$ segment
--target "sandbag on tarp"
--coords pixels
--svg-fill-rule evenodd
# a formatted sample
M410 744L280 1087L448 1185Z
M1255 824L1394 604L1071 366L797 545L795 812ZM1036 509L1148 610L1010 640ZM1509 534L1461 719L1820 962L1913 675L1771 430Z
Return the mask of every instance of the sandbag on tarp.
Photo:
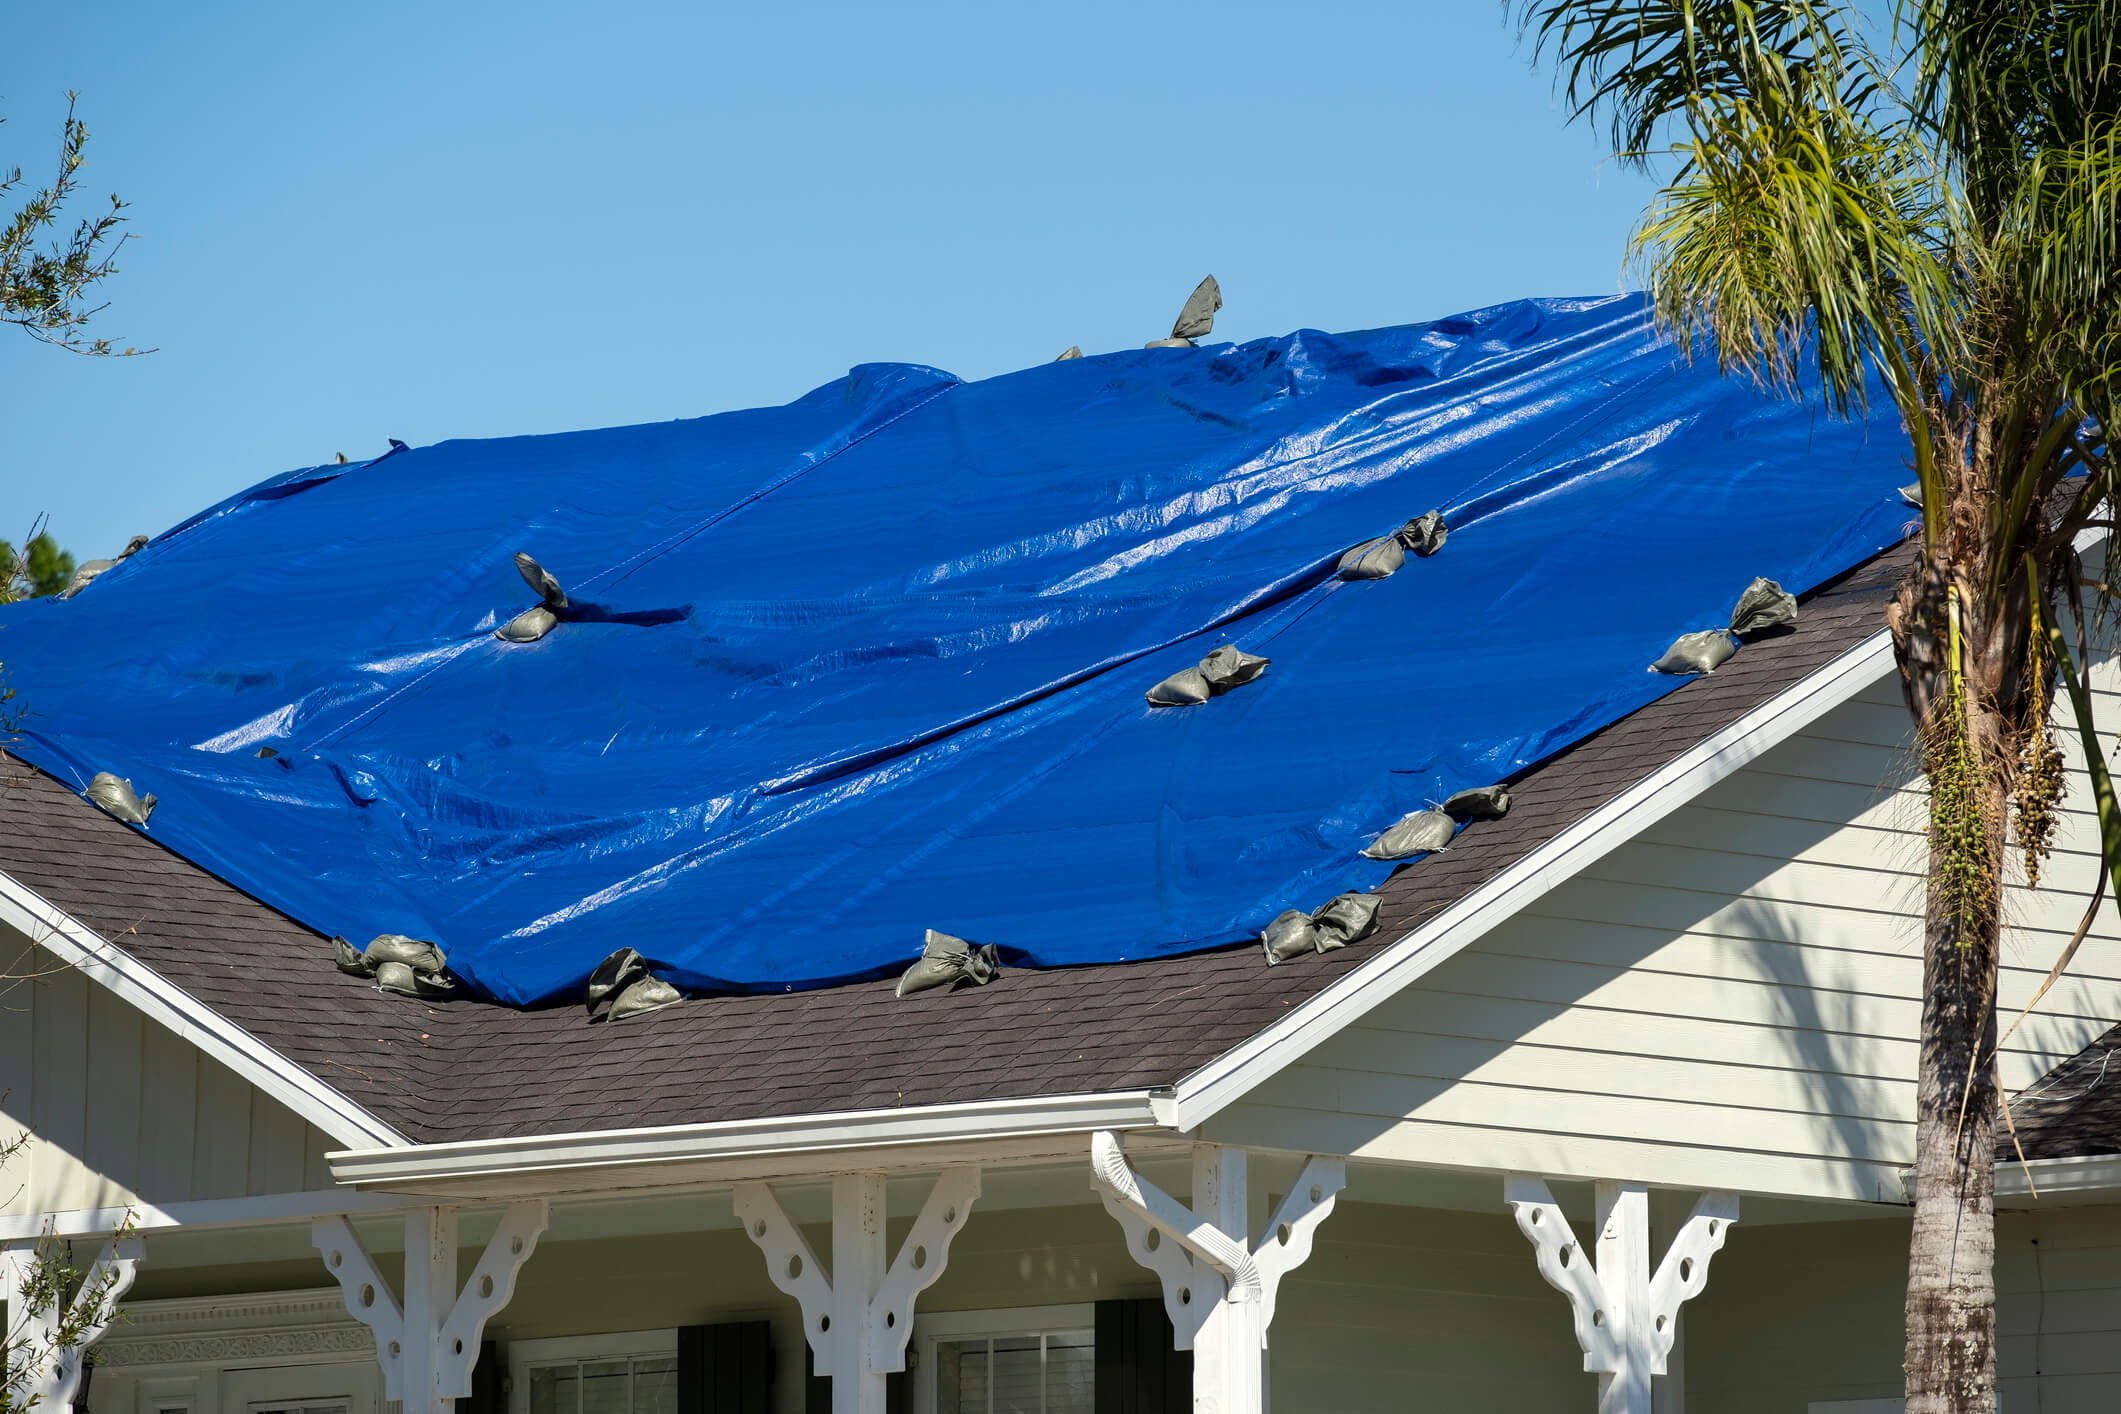
M869 364L786 406L592 432L440 444L277 476L165 532L77 597L0 607L0 654L29 716L13 748L78 791L106 769L156 792L155 839L327 935L397 933L441 943L461 991L523 1003L580 999L590 973L618 948L654 938L657 975L688 993L792 988L900 974L922 929L994 941L1009 966L1117 961L1253 941L1280 912L1381 883L1396 866L1359 854L1382 825L1464 789L1505 779L1686 681L1643 671L1655 644L1729 618L1735 565L1801 594L1898 540L1910 518L1897 493L1908 448L1892 417L1848 426L1678 359L1637 297L1516 303L1417 326L1071 358L968 384L926 367ZM1449 526L1448 546L1379 583L1341 581L1337 559L1419 508ZM1197 709L1150 708L1142 692L1227 643L1273 661L1265 675ZM493 631L535 603L512 557L523 549L551 569L571 601L555 630L528 648Z

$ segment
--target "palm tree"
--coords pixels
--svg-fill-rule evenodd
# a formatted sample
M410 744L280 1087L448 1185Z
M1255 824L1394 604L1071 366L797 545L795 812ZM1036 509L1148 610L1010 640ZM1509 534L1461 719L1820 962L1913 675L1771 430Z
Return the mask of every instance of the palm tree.
M2009 843L2021 849L2032 881L2047 850L2063 768L2049 730L2058 675L2091 771L2108 870L2121 863L2121 825L2085 693L2081 536L2111 530L2118 504L2109 436L2121 361L2121 0L1898 0L1879 25L1841 0L1506 0L1542 59L1551 57L1572 117L1601 123L1619 160L1666 175L1631 242L1656 313L1685 349L1768 388L1849 413L1888 398L1906 427L1921 504L1921 554L1887 613L1907 704L1917 725L1930 802L1914 1212L1907 1297L1907 1410L1994 1410L1993 1235L1999 908Z

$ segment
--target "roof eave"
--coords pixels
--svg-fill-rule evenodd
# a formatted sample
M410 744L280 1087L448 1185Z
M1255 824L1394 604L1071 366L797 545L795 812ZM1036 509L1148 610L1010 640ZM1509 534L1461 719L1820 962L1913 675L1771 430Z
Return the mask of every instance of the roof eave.
M868 1171L931 1170L957 1163L1027 1163L1088 1155L1087 1136L1097 1130L1169 1130L1172 1107L1170 1091L1158 1088L716 1122L703 1124L462 1141L400 1149L359 1149L327 1155L335 1181L362 1189L468 1197L507 1197L711 1184L765 1178L797 1179L856 1168Z

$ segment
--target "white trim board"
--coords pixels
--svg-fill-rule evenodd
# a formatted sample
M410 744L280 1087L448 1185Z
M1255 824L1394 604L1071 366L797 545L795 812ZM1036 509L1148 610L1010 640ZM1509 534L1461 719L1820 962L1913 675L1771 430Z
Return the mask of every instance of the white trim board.
M336 1089L270 1047L5 872L0 872L0 922L162 1025L340 1143L352 1146L408 1147L411 1141Z
M1559 834L1270 1026L1180 1081L1176 1088L1174 1127L1192 1131L1285 1067L1361 1019L1539 898L1879 680L1894 667L1890 635L1882 629L1640 780Z
M327 1155L338 1183L436 1193L472 1191L494 1197L506 1193L597 1191L609 1186L596 1171L632 1170L631 1186L658 1181L649 1174L682 1167L685 1175L672 1181L711 1184L742 1178L830 1173L846 1166L843 1155L858 1151L865 1169L930 1169L947 1162L1024 1162L1087 1151L1087 1140L1074 1138L1099 1129L1148 1129L1168 1126L1169 1094L1145 1090L1026 1098L647 1128L466 1141L395 1150L358 1150ZM536 1176L530 1186L497 1186L496 1181ZM977 1152L961 1155L942 1146L974 1146Z

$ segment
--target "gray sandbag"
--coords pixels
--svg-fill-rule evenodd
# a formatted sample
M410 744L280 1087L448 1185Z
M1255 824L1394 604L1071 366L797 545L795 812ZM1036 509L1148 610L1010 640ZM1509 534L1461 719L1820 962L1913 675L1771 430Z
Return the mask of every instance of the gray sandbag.
M367 964L360 951L354 948L344 936L334 936L332 941L337 969L343 973L365 979L373 975L373 969Z
M1441 850L1449 844L1456 831L1456 822L1442 811L1432 809L1409 814L1391 827L1362 852L1366 857L1386 861L1404 859Z
M1382 900L1377 894L1350 891L1337 896L1310 915L1317 936L1316 950L1320 952L1334 950L1370 936L1377 930Z
M1298 956L1318 951L1318 931L1310 916L1292 908L1277 916L1263 931L1261 940L1268 966L1274 966Z
M377 990L427 1000L444 1000L454 996L456 988L455 980L446 973L426 973L405 962L389 960L380 963L375 967L374 978Z
M1151 706L1171 706L1196 705L1206 702L1213 694L1205 676L1198 667L1183 670L1161 681L1145 695Z
M1189 296L1172 327L1171 338L1190 341L1204 337L1212 332L1215 314L1223 306L1223 299L1216 278L1211 274L1204 278Z
M1397 533L1397 537L1406 548L1411 550L1419 557L1427 558L1438 552L1446 542L1448 532L1441 511L1433 511L1408 521Z
M1248 654L1231 645L1223 645L1205 656L1197 666L1171 675L1148 691L1146 698L1150 705L1158 707L1196 705L1255 680L1263 674L1271 660L1265 657Z
M1175 337L1147 341L1144 345L1144 349L1181 348L1190 348L1197 346L1191 338Z
M1506 815L1511 803L1511 797L1507 788L1500 784L1463 790L1446 799L1441 807L1444 813L1459 822L1499 819Z
M129 779L121 778L110 772L99 772L93 778L86 792L87 798L112 817L129 824L145 827L157 802L154 794L138 795Z
M68 584L57 597L68 599L75 596L102 574L112 568L119 562L115 559L101 558L85 561L78 566Z
M527 552L519 551L514 554L515 565L526 583L548 608L558 610L567 608L570 601L557 579Z
M1345 552L1338 563L1338 573L1345 580L1367 580L1388 577L1404 565L1404 548L1398 536L1394 535L1365 542Z
M671 984L649 974L634 980L621 991L613 1002L608 1015L608 1023L662 1009L683 999L683 994Z
M374 938L361 953L363 963L379 976L383 964L401 964L424 976L439 976L446 970L446 955L438 945L430 941L414 939L405 935L385 933Z
M528 643L537 641L550 632L557 624L557 616L548 608L541 604L523 612L497 629L495 636L504 641L515 643Z
M1901 487L1899 491L1900 496L1904 502L1913 507L1920 508L1922 504L1922 485L1918 482Z
M997 945L981 945L929 928L926 932L922 955L900 978L895 993L899 998L936 987L956 984L985 985L999 975L1000 967Z
M1067 361L1082 358L1083 354L1079 346L1072 345L1053 361Z
M1726 631L1719 629L1682 635L1651 667L1653 671L1673 675L1710 674L1735 654L1736 646Z
M1741 595L1732 613L1728 631L1743 640L1752 635L1793 622L1798 614L1797 599L1776 582L1764 577L1756 577Z
M585 1006L592 1013L600 1001L617 993L640 978L649 975L646 960L632 947L622 947L600 962L585 986Z
M1198 667L1213 693L1219 695L1255 680L1263 674L1271 661L1266 657L1248 654L1229 644L1214 650L1202 659Z

